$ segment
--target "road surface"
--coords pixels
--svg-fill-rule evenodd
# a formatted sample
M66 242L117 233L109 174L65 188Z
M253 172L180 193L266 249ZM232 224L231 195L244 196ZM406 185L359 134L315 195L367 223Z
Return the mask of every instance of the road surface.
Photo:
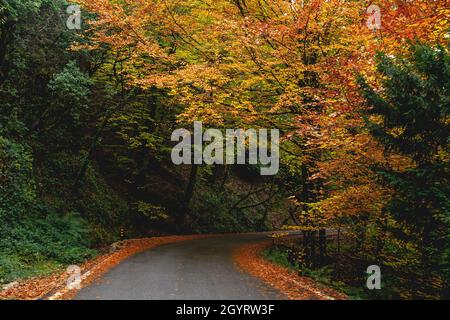
M142 300L153 299L169 300L174 299L196 299L200 300L209 299L239 300L254 299L285 299L286 297L260 280L239 270L233 261L232 256L234 249L245 243L267 239L267 233L253 234L229 235L197 239L160 246L129 258L104 274L100 279L89 286L80 290L75 299L112 299L116 300L138 299Z

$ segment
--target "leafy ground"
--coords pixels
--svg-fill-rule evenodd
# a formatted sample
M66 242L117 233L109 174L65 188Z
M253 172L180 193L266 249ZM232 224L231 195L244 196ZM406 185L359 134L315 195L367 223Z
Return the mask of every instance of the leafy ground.
M101 255L80 265L82 275L82 285L86 286L94 281L105 272L125 259L135 254L155 247L164 244L188 240L195 238L203 237L206 235L191 235L189 236L174 236L137 239L123 241L114 245L114 252ZM16 283L10 287L0 292L0 299L23 299L32 300L41 298L48 299L70 299L76 294L77 290L67 290L66 284L69 274L60 268L58 272L55 272L48 276L33 278Z
M287 263L278 264L279 259L275 262L264 258L263 254L264 250L268 248L270 242L254 243L244 245L238 248L234 255L234 259L237 264L242 270L262 279L267 283L282 292L291 299L296 300L336 300L347 299L347 296L332 289L320 285L310 278L301 276L290 268Z
M376 4L383 14L381 30L374 31L365 23L368 1L316 0L312 1L260 0L233 1L225 0L136 1L72 0L81 6L82 29L67 28L67 0L1 0L0 5L0 221L0 284L40 275L45 276L70 264L81 264L97 255L98 249L120 240L173 234L266 231L285 227L304 231L304 265L319 267L308 274L321 279L327 279L329 271L345 275L351 287L363 287L361 280L369 263L392 269L389 288L402 288L379 298L424 299L445 299L449 297L450 223L449 120L450 93L449 1L378 0ZM216 129L223 133L228 129L279 129L279 172L274 176L260 176L264 160L240 165L198 164L175 165L172 160L172 133L177 129L191 130L194 121L203 121L203 130ZM351 241L339 264L339 269L319 269L329 262L320 260L334 247L327 248L325 230L343 227ZM273 252L277 260L283 260L282 254ZM268 147L258 138L259 147Z

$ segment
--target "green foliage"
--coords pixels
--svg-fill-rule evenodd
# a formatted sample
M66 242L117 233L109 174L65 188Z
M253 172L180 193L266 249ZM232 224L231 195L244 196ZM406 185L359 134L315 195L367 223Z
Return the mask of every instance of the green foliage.
M245 230L245 226L240 223L239 216L234 212L230 212L230 206L233 200L230 195L223 192L211 192L205 191L197 195L201 197L203 201L199 201L194 198L191 210L192 228L198 232L215 232L219 233L236 231L234 232L242 232Z
M141 201L140 200L137 204L137 211L152 221L163 221L167 219L169 217L164 208L160 206L152 205L152 204Z
M0 137L0 218L2 222L0 229L0 282L12 281L16 276L33 274L45 264L63 263L64 264L81 262L85 259L93 256L94 251L89 248L90 244L87 239L88 229L85 221L78 214L70 213L61 215L53 211L38 200L36 193L36 185L33 175L32 157L23 146ZM36 268L30 267L34 265L38 266Z
M199 186L191 204L190 222L188 222L196 232L215 232L219 233L234 232L244 232L261 231L267 229L263 206L258 206L251 208L247 208L241 209L236 206L236 202L244 206L240 199L244 196L231 192L237 190L232 190L216 188L208 189L206 185ZM250 199L257 203L262 199Z
M382 93L377 93L365 83L363 79L360 79L361 88L364 96L370 108L368 112L372 115L382 116L382 123L371 121L367 122L372 134L384 144L388 149L398 151L413 158L420 165L434 161L439 151L448 146L448 140L450 129L448 118L450 107L450 57L446 49L441 47L429 47L425 45L413 45L411 49L412 56L409 60L391 58L381 53L377 56L379 73L384 77Z
M277 224L294 223L316 228L314 215L318 208L313 206L334 184L321 185L323 168L316 167L318 159L329 157L327 142L317 152L307 137L311 134L321 141L334 131L330 116L322 123L322 109L340 100L330 96L322 102L322 90L317 71L302 70L293 78L286 62L267 63L283 71L277 82L259 66L256 70L233 53L235 46L209 52L212 45L204 43L214 63L227 67L216 74L195 68L203 77L198 84L189 67L204 59L202 50L183 46L176 32L169 35L157 21L152 29L157 41L175 60L165 58L158 64L160 52L146 51L142 60L135 60L143 46L130 50L125 41L112 50L113 42L91 51L68 49L75 42L90 43L89 36L81 39L79 31L66 29L66 0L2 0L0 8L0 169L0 282L50 272L68 263L80 263L96 254L94 249L119 240L120 228L129 236L138 237L163 230L169 232L239 232L267 230L268 215L275 210L277 199L295 194L293 204L283 204ZM448 155L450 80L448 48L414 45L408 57L378 56L378 70L383 79L381 88L373 89L360 77L359 83L367 105L367 130L385 146L388 153L399 153L411 160L412 166L401 170L389 166L375 169L382 183L391 186L397 193L377 221L369 211L342 219L341 223L355 234L357 244L343 244L338 248L347 255L346 260L313 270L307 268L281 247L272 248L263 253L267 258L358 297L386 298L437 297L450 279L449 260L450 192ZM180 120L206 117L213 122L224 117L224 126L279 126L283 133L282 168L272 182L259 177L259 165L237 166L232 170L201 166L195 171L173 166L170 160L172 130L181 126ZM362 265L379 264L390 271L383 275L383 292L365 292ZM186 80L169 84L166 90L146 85L146 71L150 72L156 83L165 81L159 75L162 70L172 72L175 80L185 69ZM309 261L319 251L322 259L326 252L315 248L326 241L312 232L307 234L304 251ZM195 9L176 5L174 13L188 19ZM216 24L214 15L200 15L198 22L207 26ZM336 280L343 268L352 273L353 281ZM303 60L312 53L310 63L317 64L316 47L309 54L305 46ZM287 79L295 79L284 90L275 83ZM238 79L229 78L224 69L236 74ZM94 15L98 13L83 12L83 20ZM267 54L261 54L251 55L255 62ZM235 107L238 115L226 114ZM257 44L256 51L269 46Z
M0 257L0 283L8 283L18 279L27 278L35 276L39 276L51 274L51 273L61 269L62 265L53 261L46 259L35 261L31 264L27 261L26 261L21 257L13 254L7 255L2 254Z
M272 246L263 251L262 256L263 254L263 257L270 261L278 264L289 269L297 271L301 269L298 263L289 259L289 253L287 248L283 248L278 246Z
M68 48L77 38L76 32L67 29L64 25L66 0L30 0L24 1L8 0L2 2L0 29L0 130L0 217L3 222L0 228L0 282L11 281L18 277L23 277L45 273L64 264L79 263L96 254L91 248L118 239L120 226L117 222L127 209L127 205L111 188L95 167L89 165L84 189L75 194L73 186L80 166L80 159L85 153L83 145L89 145L91 138L89 132L91 126L95 127L99 111L97 104L93 103L91 78L82 67L83 53L71 53ZM103 101L109 101L106 93Z
M1 228L2 237L5 241L0 247L2 253L7 254L20 255L23 260L31 263L42 258L63 263L78 263L93 255L94 251L88 249L89 244L86 237L88 231L86 223L78 214L72 213L61 216L55 213L49 213L46 217L40 218L33 216L28 217L19 223L13 223Z
M70 110L70 114L75 121L79 121L84 108L87 108L88 97L90 93L89 86L91 85L91 81L89 77L81 71L74 61L70 61L61 72L55 75L49 82L48 87L52 96L52 101L57 107L65 109L63 110L52 110L52 112L58 112L65 113L67 109Z
M369 290L366 286L367 275L362 268L357 268L349 263L348 259L344 262L338 259L328 265L314 269L303 266L294 259L290 259L290 248L281 246L272 246L263 251L262 255L265 259L297 272L302 275L315 280L317 283L329 288L333 288L338 291L346 294L349 298L354 300L381 299L397 299L402 296L398 293L404 290L398 280L396 281L397 276L393 274L388 270L383 268L381 286L383 290ZM370 261L365 261L360 265L365 266L370 265ZM352 254L351 248L347 248L345 253ZM341 261L347 265L340 265Z
M0 219L8 221L22 218L25 211L31 205L35 195L35 190L31 180L32 172L32 156L23 146L0 136Z
M418 248L419 254L413 266L409 267L419 273L419 278L428 278L418 291L426 297L433 292L441 290L450 277L448 270L448 257L450 221L450 200L449 159L448 154L450 126L449 122L450 98L450 56L447 48L417 44L411 46L409 58L393 58L382 54L378 54L378 71L383 77L382 90L377 91L372 88L361 77L359 81L362 93L367 103L367 127L373 136L385 145L387 152L399 152L413 161L413 166L402 171L391 168L376 168L382 178L396 190L396 194L386 209L398 223L397 237L402 240L407 240Z
M73 185L78 172L80 161L80 157L65 152L61 152L54 155L41 164L43 174L39 175L38 184L41 186L47 186L46 190L40 194L42 201L46 207L56 212L79 212L89 225L89 232L86 236L91 244L97 246L104 245L118 240L119 236L120 221L123 219L128 209L126 203L108 184L97 168L91 165L88 168L82 189L75 196L73 193Z
M39 9L42 4L49 1L35 0L8 0L6 1L2 1L2 10L4 15L2 21L3 22L10 20L17 21L21 15L30 14L39 12Z

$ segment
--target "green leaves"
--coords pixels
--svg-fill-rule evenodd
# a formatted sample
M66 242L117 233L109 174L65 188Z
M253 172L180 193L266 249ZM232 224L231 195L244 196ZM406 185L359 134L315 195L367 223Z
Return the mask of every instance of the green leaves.
M65 113L64 109L70 111L72 118L76 121L80 119L82 111L82 109L86 108L90 91L91 80L86 74L82 73L74 61L70 61L64 68L63 71L55 75L49 82L48 87L54 98L52 102L60 109L63 109L60 113Z
M410 60L400 57L389 57L383 54L378 54L378 70L383 77L383 90L376 91L365 83L364 79L359 78L360 89L368 104L367 115L382 116L381 122L368 121L368 127L374 136L388 147L414 159L417 163L430 162L439 151L448 146L448 140L450 129L448 121L450 80L449 63L449 54L441 47L434 48L419 44L411 46L411 56Z
M0 136L0 219L10 221L14 219L20 219L24 214L26 210L31 204L35 196L35 190L32 178L32 155L21 145L13 142Z
M13 142L0 136L0 218L2 222L0 229L0 282L13 280L15 276L24 276L33 274L31 266L39 264L44 260L62 263L72 263L81 262L92 255L96 252L88 248L90 244L87 240L88 228L85 220L81 218L79 214L73 213L63 214L55 212L54 208L44 205L37 196L35 179L33 173L33 158L23 145Z
M421 44L411 45L409 56L403 57L389 57L383 54L378 55L378 71L383 78L382 87L377 90L370 87L362 77L358 79L361 91L367 103L366 115L368 131L386 147L387 154L394 154L398 152L412 160L412 165L402 170L388 166L378 172L385 182L394 188L395 194L386 208L397 222L399 227L411 236L407 243L416 246L419 254L415 263L421 279L429 276L439 279L448 279L448 267L443 267L448 256L449 243L448 239L450 208L450 179L448 149L450 128L449 123L450 55L448 51L442 47L433 47ZM428 288L421 288L426 293L435 290L430 283ZM400 236L399 240L405 239Z

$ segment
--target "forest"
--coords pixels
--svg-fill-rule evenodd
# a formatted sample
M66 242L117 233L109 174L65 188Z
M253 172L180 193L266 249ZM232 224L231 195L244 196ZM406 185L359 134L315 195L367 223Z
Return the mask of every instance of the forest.
M358 299L448 299L450 274L450 184L449 177L450 83L450 3L446 0L302 0L53 0L0 0L0 231L0 285L50 273L95 258L103 248L118 240L169 235L239 233L269 231L301 231L302 239L284 242L280 233L264 256ZM251 163L208 163L176 164L172 161L173 131L183 128L193 132L195 121L202 121L203 128L225 133L227 129L279 129L279 170L274 175L261 175L261 158ZM379 265L383 271L383 290L367 290L365 270L370 265Z

